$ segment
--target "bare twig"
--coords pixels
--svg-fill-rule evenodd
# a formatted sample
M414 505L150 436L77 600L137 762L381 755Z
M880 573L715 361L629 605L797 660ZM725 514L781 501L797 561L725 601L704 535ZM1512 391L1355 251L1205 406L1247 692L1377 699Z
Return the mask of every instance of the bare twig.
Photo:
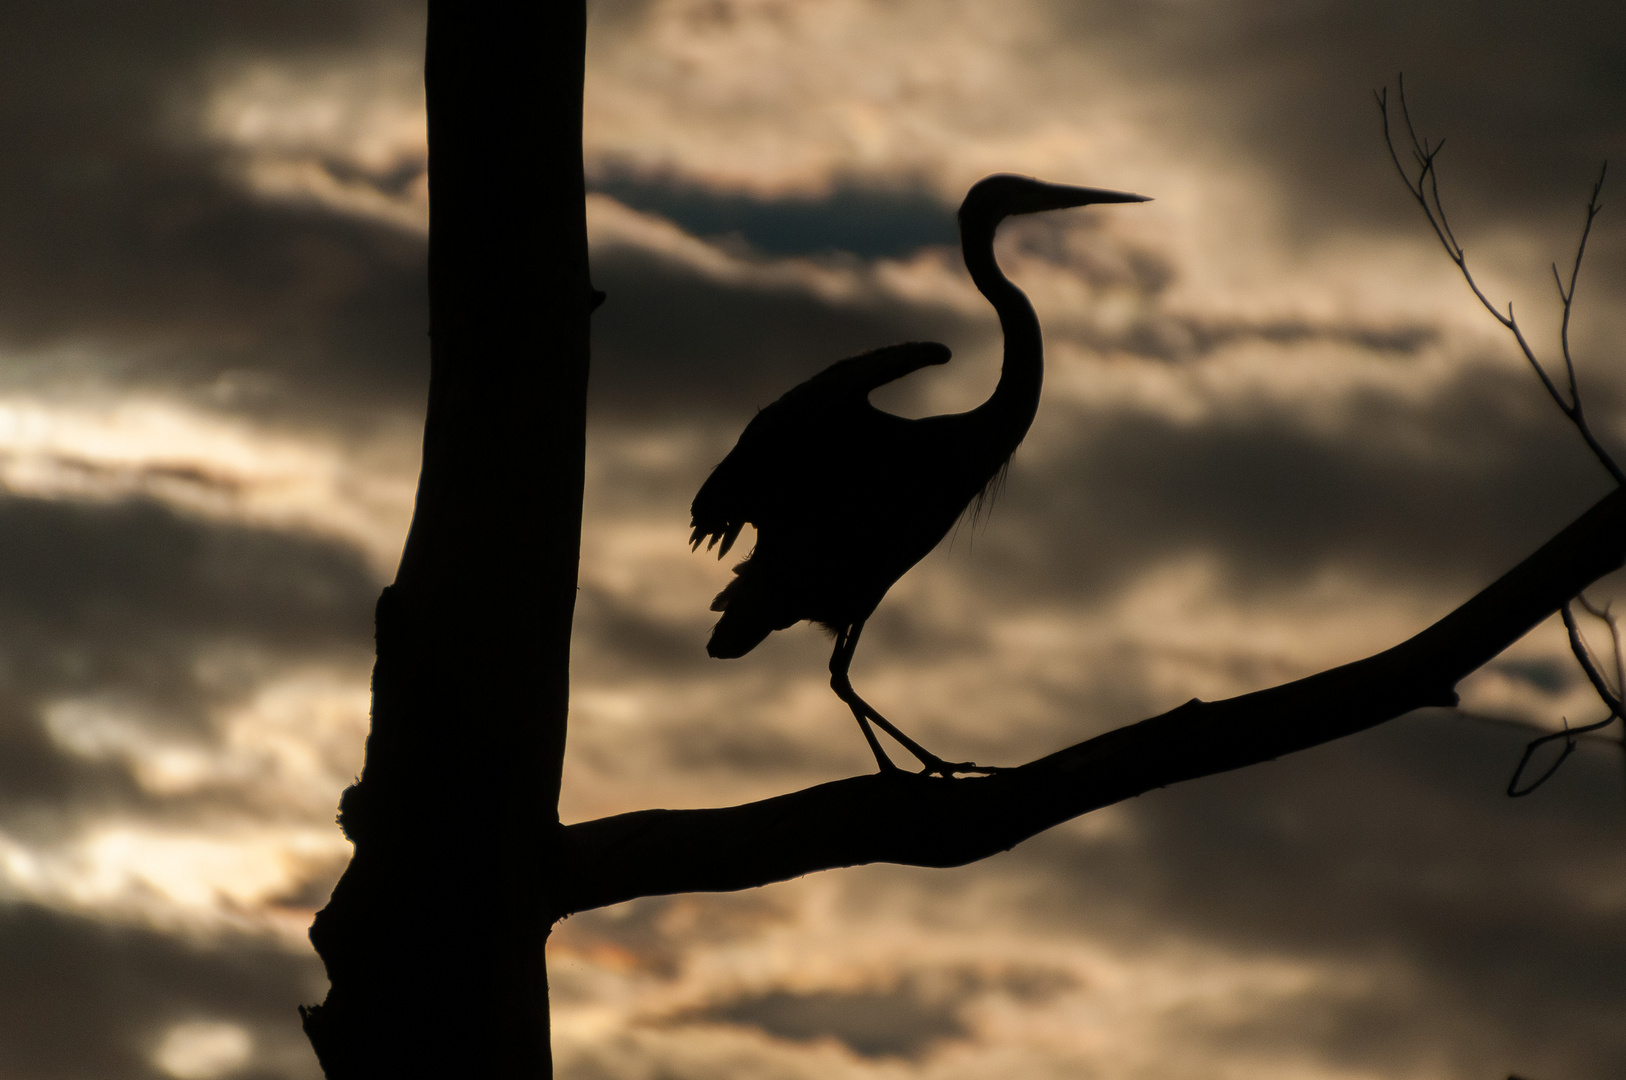
M1571 649L1603 703L1618 715L1626 712L1616 688L1610 686L1598 668L1589 647L1582 636L1569 603L1560 610L1568 634ZM1597 609L1581 597L1584 607L1608 625L1612 640L1612 650L1618 658L1620 650L1620 633L1618 624L1607 608Z
M1516 729L1541 735L1552 734L1550 727L1527 717L1476 711L1458 706L1450 711L1451 715L1465 722ZM1579 742L1615 747L1619 741L1613 736L1592 733L1576 735Z
M1400 111L1416 172L1415 179L1399 155L1391 129L1387 86L1374 94L1382 117L1384 141L1391 159L1406 188L1423 211L1432 230L1479 302L1514 338L1522 354L1555 404L1578 431L1590 451L1620 486L1626 487L1626 475L1595 437L1586 418L1569 339L1569 330L1579 274L1594 219L1602 208L1599 199L1608 168L1604 161L1588 201L1585 218L1567 285L1554 262L1552 272L1562 306L1560 341L1566 388L1558 386L1525 337L1509 302L1505 315L1485 294L1469 269L1464 250L1452 230L1440 196L1437 159L1445 140L1433 144L1418 135L1410 115L1402 75L1397 81ZM1563 729L1530 741L1506 789L1510 798L1530 794L1552 776L1575 749L1577 737L1598 730L1626 715L1621 699L1626 680L1619 624L1606 607L1601 610L1580 596L1583 609L1608 624L1613 644L1615 686L1611 689L1594 662L1577 625L1569 603L1561 608L1572 650L1609 713L1604 720L1570 729L1566 718ZM1555 761L1534 781L1521 788L1522 775L1541 747L1562 738L1565 746ZM1626 749L1625 732L1620 743Z
M1506 793L1511 799L1529 795L1551 778L1578 746L1578 738L1588 733L1594 732L1613 722L1616 717L1612 715L1603 720L1576 728L1570 728L1565 720L1563 730L1549 734L1531 741L1527 746L1509 782ZM1538 777L1522 788L1518 786L1525 770L1536 752L1543 746L1558 739L1564 739L1564 745L1556 760Z
M1615 678L1615 696L1626 697L1626 650L1623 650L1621 629L1618 616L1613 614L1611 604L1607 603L1601 608L1597 607L1582 593L1575 598L1587 612L1607 625L1611 634L1612 648L1612 656Z
M1562 353L1568 377L1571 400L1579 404L1579 396L1574 365L1569 345L1569 326L1577 280L1593 221L1602 208L1598 201L1607 171L1607 160L1602 165L1588 202L1586 219L1578 245L1567 290L1559 274L1556 263L1551 265L1563 308L1563 315L1560 334Z
M1623 667L1621 634L1618 620L1606 606L1599 609L1581 594L1578 598L1583 608L1608 626L1611 637L1615 674L1615 687L1611 687L1596 663L1575 619L1570 603L1566 602L1560 610L1572 651L1598 696L1610 711L1604 719L1574 728L1565 719L1563 730L1544 735L1529 742L1508 784L1508 797L1522 797L1533 792L1553 776L1577 746L1577 737L1600 730L1619 718L1626 717L1626 706L1622 703L1618 689L1622 684ZM1557 758L1539 777L1522 788L1520 782L1524 771L1541 747L1559 739L1564 739L1564 746Z
M1552 268L1562 304L1561 350L1566 374L1567 394L1555 382L1524 335L1509 302L1505 315L1485 294L1468 268L1464 250L1451 227L1439 192L1437 159L1445 140L1432 144L1418 136L1409 113L1402 77L1397 80L1400 110L1416 171L1416 178L1402 161L1391 132L1387 87L1374 93L1383 121L1383 134L1391 159L1409 192L1422 209L1431 228L1481 305L1514 337L1519 349L1556 405L1573 424L1588 447L1618 485L1626 486L1626 475L1595 437L1584 415L1568 334L1578 276L1594 217L1603 209L1599 200L1608 165L1604 162L1588 202L1585 222L1577 249L1567 289L1554 263Z
M1588 613L1607 623L1611 636L1616 695L1626 701L1626 649L1623 645L1623 637L1619 619L1612 611L1611 605L1606 603L1601 609L1592 604L1583 593L1576 598ZM1626 721L1617 736L1611 740L1621 752L1622 767L1626 769Z

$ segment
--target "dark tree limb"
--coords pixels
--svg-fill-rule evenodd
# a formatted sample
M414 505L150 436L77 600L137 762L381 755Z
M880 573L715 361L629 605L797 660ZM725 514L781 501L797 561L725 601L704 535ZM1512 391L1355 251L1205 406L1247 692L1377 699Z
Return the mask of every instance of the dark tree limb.
M909 774L860 776L737 807L686 811L646 810L565 827L559 854L566 864L554 917L648 895L750 888L824 869L878 862L939 867L964 865L1003 850L1068 819L1164 786L1270 760L1370 728L1420 707L1455 705L1455 686L1587 586L1626 562L1626 490L1617 490L1512 570L1440 621L1388 651L1284 685L1218 702L1190 702L1160 716L1099 736L1011 771L980 778L946 779Z

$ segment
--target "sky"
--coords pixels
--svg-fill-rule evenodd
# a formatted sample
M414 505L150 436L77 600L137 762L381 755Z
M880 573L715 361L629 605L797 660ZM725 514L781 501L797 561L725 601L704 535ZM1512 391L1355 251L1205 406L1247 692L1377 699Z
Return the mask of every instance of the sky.
M952 212L971 183L996 170L1145 193L1154 203L1059 212L1006 225L999 260L1035 302L1048 342L1044 402L997 501L895 585L867 630L852 676L869 701L943 757L1011 765L1180 704L1269 686L1386 648L1449 611L1606 493L1609 483L1437 246L1388 162L1371 93L1403 71L1418 126L1440 138L1443 195L1479 282L1553 359L1559 320L1549 264L1568 265L1599 163L1626 154L1626 24L1613 4L1214 0L592 0L584 120L593 275L609 299L595 316L587 491L563 817L737 803L869 770L868 750L826 682L827 638L803 624L733 662L707 659L708 605L731 566L688 550L688 500L755 411L837 358L900 340L942 340L956 358L876 394L879 405L913 417L974 406L998 378L999 326L960 264ZM392 576L410 514L427 377L422 4L391 1L12 0L0 36L0 771L0 1079L317 1078L294 1011L327 989L304 933L349 855L332 815L363 759L374 599ZM1422 712L1326 747L1105 808L968 869L858 868L736 894L651 898L569 918L550 945L556 1063L564 1080L951 1080L1018 1075L1046 1080L1594 1080L1626 1074L1626 771L1618 742L1589 740L1529 799L1502 794L1526 739L1602 715L1552 620L1462 685L1463 710ZM1606 445L1626 450L1626 223L1605 189L1570 329L1592 425Z

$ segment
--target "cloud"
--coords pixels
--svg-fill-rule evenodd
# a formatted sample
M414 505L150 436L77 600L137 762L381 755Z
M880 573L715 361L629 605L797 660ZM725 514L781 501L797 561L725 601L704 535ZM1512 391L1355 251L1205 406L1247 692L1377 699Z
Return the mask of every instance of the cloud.
M786 920L790 913L782 903L758 890L728 895L643 898L610 908L579 913L560 925L549 941L550 954L560 957L579 956L614 967L647 972L665 980L678 976L695 945L735 944L758 938L764 930Z
M9 829L52 821L46 837L112 805L141 806L164 794L163 768L190 768L173 754L201 754L219 736L218 713L251 700L269 672L298 662L366 666L378 580L351 549L302 537L185 519L150 502L77 503L12 497L0 500L0 540L6 571L0 575L0 633L9 674L0 717L8 781L0 793ZM52 806L54 818L40 819L38 811Z
M1450 135L1465 159L1456 180L1465 203L1527 220L1550 215L1546 200L1563 199L1567 211L1619 133L1620 88L1597 74L1609 69L1616 45L1608 35L1574 36L1571 27L1607 23L1610 9L1594 0L1579 0L1540 14L1512 5L1322 5L1289 11L1243 1L1206 5L1029 2L984 9L972 5L831 3L793 12L765 0L669 1L620 6L595 24L589 94L590 147L605 159L710 178L717 187L771 191L824 189L840 174L932 177L950 198L990 156L1028 172L1025 161L1089 160L1135 172L1175 154L1233 166L1250 157L1258 200L1278 200L1304 230L1410 221L1410 209L1387 175L1371 92L1405 71L1434 135ZM792 130L781 122L788 109L799 118Z
M905 255L927 246L957 246L958 233L952 209L920 191L892 191L843 188L818 197L767 198L713 192L697 186L610 175L593 179L589 188L634 209L666 218L697 237L737 238L754 251L775 256L841 251L868 258Z
M1184 700L1248 690L1360 655L1422 626L1593 501L1601 479L1422 233L1382 154L1368 90L1404 67L1429 133L1449 135L1447 194L1487 287L1548 333L1546 263L1571 245L1583 185L1620 134L1610 40L1599 5L1523 10L942 2L635 0L593 5L586 139L597 285L592 426L565 814L735 802L870 767L866 748L826 681L827 639L803 626L730 663L704 658L707 606L729 569L686 548L687 501L756 409L839 357L902 339L943 339L956 361L876 398L910 416L983 400L998 371L997 323L958 265L950 213L971 180L1000 169L1147 191L1157 203L1020 222L1001 238L1002 262L1036 301L1050 348L1045 404L991 518L963 528L894 588L866 636L855 674L864 693L938 752L1015 761ZM373 603L406 525L426 367L420 4L231 6L165 0L145 5L24 4L0 63L0 440L0 877L8 985L49 991L12 1004L0 1071L21 1076L145 1076L219 1068L246 1044L251 1075L313 1075L289 1007L322 994L300 934L346 854L330 815L362 746ZM1144 797L953 875L875 867L738 896L659 898L572 918L555 933L553 983L561 1074L580 1077L965 1075L1319 1078L1619 1075L1618 762L1588 743L1547 790L1514 805L1497 795L1527 732L1421 716L1293 760ZM1467 687L1471 701L1552 722L1592 708L1549 626ZM1588 361L1618 335L1619 233L1601 218L1575 333ZM1606 439L1618 429L1618 379L1588 363L1588 408Z
M147 1080L168 1074L160 1069L166 1044L176 1058L175 1026L205 1022L220 1028L229 1025L249 1047L248 1074L315 1078L321 1074L300 1033L295 1007L320 993L323 980L315 957L292 956L279 946L247 937L231 937L203 947L147 931L115 927L30 904L0 904L0 966L7 972L5 998L0 1009L0 1070L20 1080Z
M1333 566L1381 576L1404 573L1412 590L1456 592L1486 584L1603 495L1603 478L1556 416L1548 416L1527 377L1490 367L1468 368L1421 403L1379 392L1351 395L1337 406L1347 419L1332 432L1293 407L1231 401L1197 422L1150 412L1050 406L1044 422L1058 440L1036 461L1019 451L1007 488L980 543L991 549L983 572L1069 597L1122 586L1150 567L1184 552L1203 552L1231 566L1239 592L1306 578Z
M61 398L24 392L0 396L0 482L11 495L84 504L145 500L190 517L223 524L310 535L364 550L381 575L393 571L411 512L420 433L404 424L383 426L369 435L280 430L151 394L125 395L78 388Z
M599 195L591 204L594 281L610 298L595 316L592 406L604 417L680 415L691 421L719 412L745 417L832 362L885 343L958 336L968 321L955 307L957 292L912 301L907 292L916 278L926 278L926 287L939 291L940 256L927 253L916 262L872 264L849 257L771 259L696 241L657 219L636 215Z
M817 991L801 993L772 991L731 1001L679 1018L691 1022L722 1022L757 1028L774 1037L800 1042L834 1038L860 1057L918 1059L939 1043L969 1034L951 1004L925 1000L909 985L874 991Z
M0 501L8 573L0 580L6 620L13 628L14 646L23 644L23 630L34 641L120 642L128 634L150 644L165 638L217 641L243 639L319 654L341 644L365 643L370 637L370 605L378 583L351 549L298 536L187 520L155 504L137 500L107 504L12 498Z
M324 210L275 205L246 190L232 177L228 151L210 143L198 112L214 68L236 57L338 55L390 47L416 17L412 5L345 3L280 9L276 17L245 9L229 13L179 0L111 11L93 4L75 16L61 6L27 4L5 54L0 129L14 152L0 168L0 340L11 355L40 360L76 350L99 381L192 393L225 392L238 409L347 408L344 398L364 393L367 410L415 408L424 384L424 278L422 241Z
M1619 49L1609 35L1574 35L1570 28L1609 20L1608 7L1591 0L1576 0L1539 13L1515 4L1321 5L1285 11L1266 4L1235 2L1201 7L1107 3L1047 4L1045 9L1078 48L1126 53L1138 80L1179 92L1179 116L1167 118L1213 142L1241 139L1250 153L1268 164L1300 210L1296 216L1307 229L1335 225L1338 217L1411 225L1409 206L1389 179L1370 93L1405 72L1411 87L1414 115L1435 139L1449 136L1455 147L1444 160L1451 186L1467 209L1528 221L1560 214L1569 224L1599 161L1620 138L1621 87L1599 78Z
M1003 994L1028 1006L1039 1005L1076 985L1076 979L1064 969L1015 967L992 972L969 967L911 971L885 985L847 989L776 989L747 993L673 1016L672 1023L724 1023L759 1029L770 1036L794 1042L834 1039L860 1058L879 1059L896 1058L916 1063L945 1043L972 1038L973 1032L964 1013L969 1005L992 994Z
M1520 1054L1542 1058L1542 1069L1606 1075L1626 1045L1601 1031L1608 1002L1621 992L1616 955L1626 945L1613 928L1621 883L1606 854L1622 832L1616 754L1595 753L1538 804L1511 802L1499 795L1524 739L1521 734L1448 717L1424 715L1277 763L1146 796L1123 808L1134 823L1120 840L1051 834L1018 851L1014 860L1035 877L1028 911L1052 928L1148 940L1174 926L1251 952L1331 958L1384 957L1400 967L1370 987L1348 987L1309 1030L1326 1041L1332 1059L1354 1054L1364 1067L1391 1072L1432 1040L1427 1024L1448 1024L1461 1075L1506 1067ZM1284 1016L1255 1016L1253 1037L1280 1044L1282 1027L1321 1007L1311 994Z

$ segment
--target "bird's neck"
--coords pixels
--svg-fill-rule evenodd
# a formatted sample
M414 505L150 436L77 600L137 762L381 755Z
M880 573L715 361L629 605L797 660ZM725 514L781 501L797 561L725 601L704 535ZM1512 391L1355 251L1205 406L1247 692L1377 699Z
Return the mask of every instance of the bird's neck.
M962 245L965 263L974 283L997 311L1003 332L1004 354L1000 378L993 395L973 412L989 424L993 438L1002 448L1001 464L1024 438L1036 414L1043 380L1043 350L1039 321L1027 296L1002 273L994 257L993 242L997 222L989 223L962 223Z

